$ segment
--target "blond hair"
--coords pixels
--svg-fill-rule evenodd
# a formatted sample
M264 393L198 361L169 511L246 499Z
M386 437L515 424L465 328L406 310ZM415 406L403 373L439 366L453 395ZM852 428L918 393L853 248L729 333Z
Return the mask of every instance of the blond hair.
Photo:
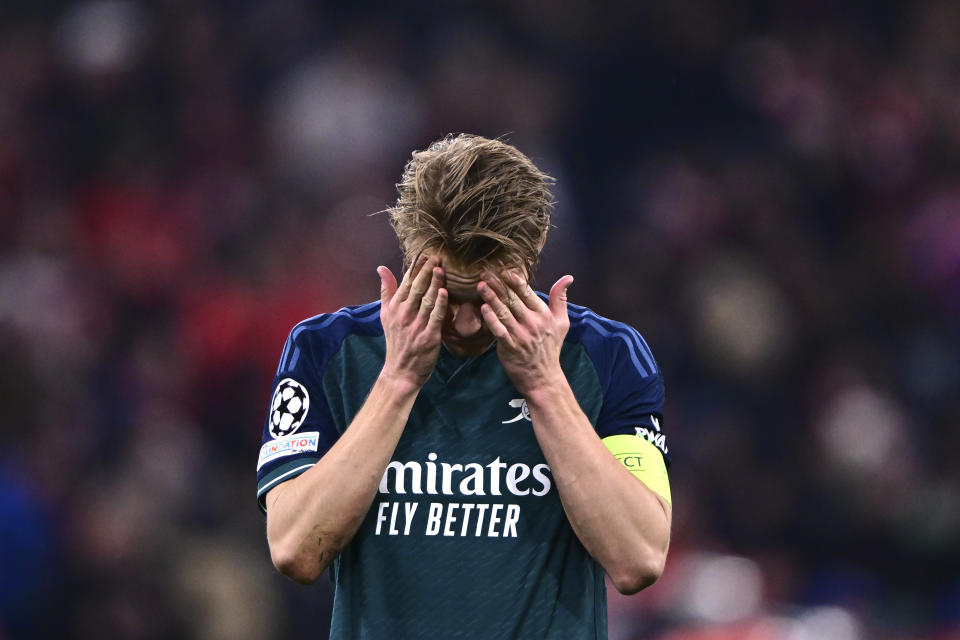
M450 135L420 151L415 151L406 166L397 187L399 195L395 206L387 209L408 267L426 248L443 251L463 264L500 263L521 266L531 275L536 267L549 225L553 202L549 186L555 181L536 167L529 158L514 147L501 141L468 134Z

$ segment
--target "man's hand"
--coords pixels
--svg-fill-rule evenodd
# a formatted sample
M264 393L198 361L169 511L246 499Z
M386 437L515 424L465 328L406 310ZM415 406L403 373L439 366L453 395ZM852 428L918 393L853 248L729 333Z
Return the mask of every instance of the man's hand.
M393 381L407 386L408 391L418 391L431 375L434 369L441 343L441 327L447 311L448 294L443 285L443 271L435 258L421 257L407 272L399 286L392 272L384 265L377 268L381 281L381 307L380 318L383 326L386 344L385 362L381 374L390 377Z
M559 360L560 352L570 324L566 304L566 292L574 278L569 275L563 276L550 288L549 305L539 298L526 281L514 270L500 272L499 276L486 272L477 290L484 302L481 309L485 322L498 341L497 348L499 358L505 370L517 389L526 397L530 394L563 378Z
M267 495L267 535L273 562L282 573L300 582L309 583L317 579L355 535L369 510L378 490L379 483L401 437L420 388L433 372L440 345L442 324L447 308L447 291L442 287L443 273L436 261L422 258L408 271L399 287L391 271L382 266L377 269L381 279L381 316L386 344L386 359L379 377L349 427L316 464L297 477L274 486Z

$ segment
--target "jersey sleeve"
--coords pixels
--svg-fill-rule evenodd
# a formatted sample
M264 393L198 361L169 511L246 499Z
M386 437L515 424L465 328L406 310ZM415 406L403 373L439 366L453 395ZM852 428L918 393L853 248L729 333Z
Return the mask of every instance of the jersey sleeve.
M663 428L664 383L662 374L646 342L638 332L628 325L608 321L610 326L604 326L602 344L595 347L601 361L600 372L603 391L603 401L596 425L596 430L601 439L616 435L637 435L650 442L660 451L668 468L671 463L666 437Z
M261 510L266 511L265 496L270 489L278 484L296 477L311 467L332 447L339 435L326 398L321 381L328 354L312 335L309 341L297 325L287 339L273 383L262 435L262 442L257 463L257 498Z

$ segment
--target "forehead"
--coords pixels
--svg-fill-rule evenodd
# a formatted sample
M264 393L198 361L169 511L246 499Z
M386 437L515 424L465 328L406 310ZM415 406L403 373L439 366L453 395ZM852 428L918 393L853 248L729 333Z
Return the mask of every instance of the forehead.
M438 258L444 271L445 285L452 300L457 301L464 301L479 299L476 285L480 282L485 269L498 269L504 265L498 264L464 263L442 251L431 249L426 249L423 254Z
M481 280L485 266L480 264L464 264L439 255L444 272L444 284L452 301L470 301L479 299L477 285Z

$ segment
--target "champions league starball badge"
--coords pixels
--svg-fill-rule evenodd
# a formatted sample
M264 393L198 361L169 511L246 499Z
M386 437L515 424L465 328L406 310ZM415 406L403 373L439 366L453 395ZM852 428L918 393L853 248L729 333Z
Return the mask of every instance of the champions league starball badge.
M269 422L269 432L275 438L279 438L295 433L306 417L309 409L309 395L305 387L291 378L286 378L278 384L272 398Z

